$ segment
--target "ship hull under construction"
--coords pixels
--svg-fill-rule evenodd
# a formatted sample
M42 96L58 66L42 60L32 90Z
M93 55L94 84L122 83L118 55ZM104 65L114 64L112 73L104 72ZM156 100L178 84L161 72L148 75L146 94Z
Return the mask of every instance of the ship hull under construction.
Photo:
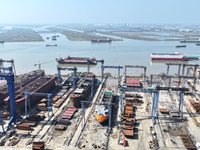
M96 107L98 108L95 110L95 116L98 122L102 123L106 121L109 117L109 112L108 114L109 108L109 107L105 105L101 105ZM112 103L113 99L113 95L112 91L108 90L104 93L104 95L101 102L103 102Z
M81 106L80 100L81 101L85 101L91 90L91 80L84 80L83 83L81 83L80 87L75 90L74 93L73 92L70 96L70 99L72 103L73 106L77 108L80 108Z
M31 71L31 72L21 75L15 79L15 91L17 91L34 81L39 78L39 77L44 76L44 71L39 71L41 72L35 71ZM3 103L4 99L9 96L8 90L6 82L4 82L4 83L0 85L0 103Z
M25 104L25 97L24 92L42 93L46 93L50 91L55 85L56 77L54 76L52 77L42 78L38 79L34 82L33 82L26 86L24 90L18 95L15 96L16 107L18 111L24 110ZM37 103L37 102L43 98L45 97L43 96L29 96L29 99L30 105L33 105ZM5 99L4 101L7 105L8 109L9 107L9 99Z

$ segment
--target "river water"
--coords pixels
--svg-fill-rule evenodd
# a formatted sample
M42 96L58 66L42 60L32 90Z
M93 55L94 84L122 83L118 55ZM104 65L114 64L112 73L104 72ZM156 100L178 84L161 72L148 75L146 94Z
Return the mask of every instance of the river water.
M182 44L177 41L146 41L129 39L123 38L123 41L113 41L109 44L105 43L97 44L93 44L89 41L70 41L63 35L59 33L40 33L40 34L46 42L5 42L4 44L0 44L0 59L14 59L16 68L17 74L20 74L28 72L38 68L38 66L34 66L34 64L46 62L51 62L49 63L41 64L41 68L45 70L45 72L49 74L53 74L57 73L57 63L52 61L59 56L64 57L68 54L75 57L94 57L98 59L104 59L106 65L142 65L147 66L147 75L151 74L166 73L166 66L162 63L152 63L150 57L151 53L172 53L178 50L178 52L183 53L196 55L200 55L200 46L196 46L194 43L188 44L186 48L175 48L175 46ZM144 71L141 69L128 69L128 75L140 75ZM91 68L90 71L98 75L102 74L101 73L100 64ZM170 74L177 73L177 67L170 67ZM46 37L50 37L54 35L59 35L56 41L52 41L51 38L47 40ZM115 76L117 76L117 70L106 69L105 72L111 72ZM78 71L87 71L87 67L78 67ZM56 44L59 46L53 47L46 47L46 44ZM188 63L199 64L199 61L188 62ZM70 72L66 71L61 74L66 74ZM124 69L120 72L123 73Z

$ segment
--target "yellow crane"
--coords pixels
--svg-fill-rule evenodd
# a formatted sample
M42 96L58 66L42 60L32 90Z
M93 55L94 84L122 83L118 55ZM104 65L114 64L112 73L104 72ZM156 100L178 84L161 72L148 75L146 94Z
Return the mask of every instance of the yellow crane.
M37 66L38 65L40 71L41 69L41 65L44 64L48 63L55 62L55 60L50 60L52 61L44 62L40 63L40 60L38 64L34 64L34 66Z

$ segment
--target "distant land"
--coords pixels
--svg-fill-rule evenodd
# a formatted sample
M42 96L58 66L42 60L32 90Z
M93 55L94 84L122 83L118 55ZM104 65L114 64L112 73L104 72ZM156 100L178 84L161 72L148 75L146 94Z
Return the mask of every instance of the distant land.
M7 42L27 42L44 41L39 33L35 32L34 29L39 29L43 28L48 30L53 33L57 32L62 34L66 36L69 40L74 41L91 41L91 39L99 40L109 38L113 41L123 41L122 38L126 38L138 40L153 41L169 41L192 40L196 40L200 39L200 26L188 25L145 25L123 24L68 24L44 25L40 24L36 25L18 25L10 30L4 30L5 25L0 25L0 40ZM108 36L116 36L120 38L111 38Z
M44 41L40 35L33 30L32 29L22 28L15 28L15 27L10 30L2 31L4 32L0 33L0 40L2 40L6 42L35 42Z
M121 38L126 38L138 40L153 41L170 41L191 40L196 40L200 39L200 26L186 25L147 25L117 24L67 24L61 24L63 25L58 25L56 26L80 30L85 32L89 32L98 33L109 35L123 37Z
M73 31L67 29L63 29L54 27L51 27L47 28L47 29L53 32L58 32L65 35L69 40L74 41L91 41L93 39L97 40L106 39L110 37L97 35L85 32L81 32ZM123 40L119 39L110 38L112 41L121 41Z

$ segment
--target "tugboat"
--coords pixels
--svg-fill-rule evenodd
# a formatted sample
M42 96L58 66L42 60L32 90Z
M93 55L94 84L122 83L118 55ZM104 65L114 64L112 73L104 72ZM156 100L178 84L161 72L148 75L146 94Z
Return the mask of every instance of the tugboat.
M96 107L98 108L95 110L95 116L97 120L101 123L105 122L109 117L109 106L107 105L101 105ZM108 90L106 90L104 94L101 102L103 102L112 103L113 99L113 93L109 87Z

